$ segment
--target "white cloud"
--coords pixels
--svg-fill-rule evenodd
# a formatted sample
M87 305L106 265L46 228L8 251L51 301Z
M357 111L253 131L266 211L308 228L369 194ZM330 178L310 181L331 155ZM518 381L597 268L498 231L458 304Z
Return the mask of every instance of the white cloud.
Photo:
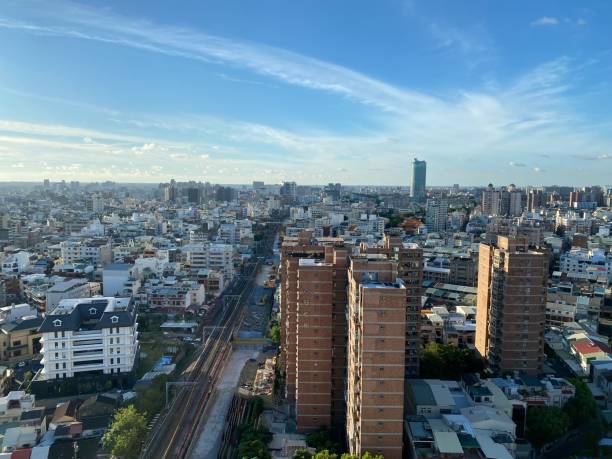
M510 166L515 167L524 167L528 166L524 163L511 161L509 164Z
M580 18L576 21L576 25L579 26L585 26L587 25L587 21L583 18Z
M210 155L208 154L201 154L199 159L206 160L210 159Z
M91 144L93 143L93 139L92 138L87 136L83 138L83 143L87 144Z
M12 164L11 167L14 168L23 168L25 167L23 163L15 163L17 164Z
M551 26L559 24L559 20L555 17L543 16L531 22L531 26Z
M152 151L156 149L157 145L154 143L146 143L141 146L135 146L131 148L132 151L135 155L140 156Z

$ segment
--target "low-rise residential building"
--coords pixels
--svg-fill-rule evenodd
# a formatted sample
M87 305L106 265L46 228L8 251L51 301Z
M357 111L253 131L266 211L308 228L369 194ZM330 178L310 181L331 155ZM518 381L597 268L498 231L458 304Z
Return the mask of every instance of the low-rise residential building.
M49 288L46 292L46 311L51 311L57 307L62 299L88 298L92 295L90 283L86 279L76 278L57 283Z

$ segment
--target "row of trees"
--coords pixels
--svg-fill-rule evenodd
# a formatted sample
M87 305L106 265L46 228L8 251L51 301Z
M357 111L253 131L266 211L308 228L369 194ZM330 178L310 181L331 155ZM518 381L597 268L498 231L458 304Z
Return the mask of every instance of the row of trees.
M237 457L240 459L270 459L271 457L267 445L272 439L272 434L267 428L258 426L259 417L263 411L264 407L263 399L259 397L252 397L247 403L246 410L248 414L246 421L237 428L238 440Z
M306 439L306 443L309 448L313 448L316 452L313 454L305 449L297 450L292 459L360 459L359 457L346 453L341 453L340 448L341 450L340 444L332 440L329 431L326 429L320 429L307 435ZM361 459L383 459L383 456L379 455L373 455L367 452L362 455Z
M595 442L601 437L602 425L596 403L586 383L575 378L572 382L576 389L575 396L568 401L563 408L551 406L534 406L529 408L527 419L527 437L538 450L544 445L560 438L571 429L581 429L583 433L583 443L587 446Z
M307 450L297 450L292 459L360 459L358 456L346 453L339 455L335 453L325 450L318 451L312 454ZM384 459L383 455L373 455L366 451L361 457L361 459Z
M484 368L483 362L476 352L466 347L460 347L432 342L427 344L422 355L420 362L420 374L422 378L433 379L459 380L464 373L468 373L481 372Z

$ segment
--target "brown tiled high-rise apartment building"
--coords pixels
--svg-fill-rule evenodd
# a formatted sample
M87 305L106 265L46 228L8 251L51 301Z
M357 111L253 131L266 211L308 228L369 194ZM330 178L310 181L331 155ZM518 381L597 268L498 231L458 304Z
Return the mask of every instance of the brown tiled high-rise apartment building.
M548 269L548 253L544 250L529 246L527 238L499 236L496 244L480 244L479 261L477 309L476 347L480 354L487 359L490 368L497 372L518 370L530 374L538 374L541 370L544 352L544 339Z
M403 316L400 320L404 335L402 353L403 363L399 367L407 377L418 375L419 331L422 271L422 252L417 246L403 244L400 238L386 236L381 246L362 246L358 249L336 238L313 238L311 232L302 232L298 238L285 238L282 245L280 269L281 279L281 363L286 379L286 398L294 409L298 431L306 432L322 426L331 427L332 431L344 436L346 432L347 409L345 400L350 354L347 358L347 287L351 277L348 271L349 264L353 258L363 260L369 257L384 265L387 272L390 265L394 266L392 282L398 277L403 281L401 289L397 289L403 296ZM397 406L402 412L403 401Z
M346 271L348 251L341 240L333 238L312 239L310 232L303 232L299 238L284 238L281 254L281 366L284 370L286 382L286 398L294 410L299 431L306 432L324 426L340 432L344 432L345 411L344 388L346 365Z
M387 459L402 458L404 401L406 324L405 317L406 293L404 284L397 276L397 262L390 260L383 254L368 254L351 258L349 273L348 306L347 387L347 438L350 452L358 457L367 451L382 455Z
M406 244L397 236L384 235L382 247L370 247L362 246L362 253L381 253L397 262L398 276L404 282L406 297L406 336L405 371L407 377L417 377L419 368L420 336L420 318L423 272L422 249L415 244Z

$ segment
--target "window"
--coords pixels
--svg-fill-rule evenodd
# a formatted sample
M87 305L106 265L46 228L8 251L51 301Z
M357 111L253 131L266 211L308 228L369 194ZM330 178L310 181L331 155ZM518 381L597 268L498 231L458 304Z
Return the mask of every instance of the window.
M118 364L122 363L120 361L120 359L118 356L117 360L117 364Z
M63 366L62 364L63 369L66 369L66 362L63 362Z
M114 323L118 323L118 316L112 316L111 318L111 322Z
M53 321L53 325L56 327L58 327L62 325L62 321L59 319L57 319ZM57 337L57 333L55 334L56 336L54 337Z
M59 357L59 353L57 352L55 352L55 358L58 359Z
M56 370L59 369L59 363L57 363L56 362L55 367Z
M95 307L94 309L93 307L89 309L89 314L91 315L95 315L97 311Z
M65 338L65 333L63 330L61 334L62 338Z
M58 338L58 333L56 330L54 333L54 337L57 338Z
M111 365L114 364L114 358L112 358L111 357L110 362Z

